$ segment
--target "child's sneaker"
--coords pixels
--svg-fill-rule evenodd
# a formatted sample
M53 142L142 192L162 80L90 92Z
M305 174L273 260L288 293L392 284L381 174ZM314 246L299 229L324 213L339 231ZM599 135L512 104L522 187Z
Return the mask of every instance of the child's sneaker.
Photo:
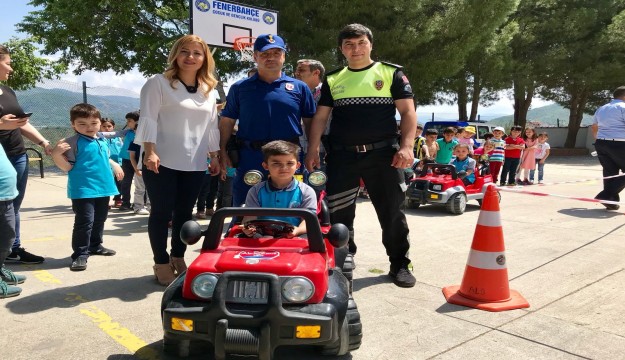
M22 289L19 287L11 285L9 285L5 282L0 280L0 299L12 297L17 296L21 293Z
M129 205L124 204L122 205L117 209L120 211L131 211L132 209L133 208Z
M16 274L11 271L3 266L0 270L0 281L3 281L10 285L15 285L23 283L26 279L25 275Z
M116 208L117 208L121 207L123 203L122 204L122 200L115 200L114 203L113 207Z
M44 262L44 258L40 256L27 252L25 249L21 247L15 250L6 258L5 263L11 263L32 264L38 264Z
M145 208L140 208L138 209L133 212L137 215L148 215L151 213Z
M539 180L538 183L539 184L543 184L543 180Z

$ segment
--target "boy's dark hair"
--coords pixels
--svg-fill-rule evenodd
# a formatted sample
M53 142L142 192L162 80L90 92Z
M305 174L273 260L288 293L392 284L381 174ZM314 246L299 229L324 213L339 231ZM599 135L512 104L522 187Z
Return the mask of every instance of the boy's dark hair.
M101 119L101 123L103 124L107 122L114 126L116 125L114 120L111 118L106 117Z
M81 103L73 106L70 110L70 118L71 124L78 118L96 118L101 119L101 115L99 110L94 106L90 104L85 103Z
M456 130L457 134L462 134L460 133L464 132L465 127L459 126L455 128L457 129Z
M358 38L359 37L365 35L372 44L373 42L373 36L371 30L363 25L355 23L354 24L350 24L346 26L339 32L338 39L338 47L341 48L343 40L346 39Z
M523 128L522 127L518 125L515 125L511 127L511 131L523 131Z
M625 86L619 86L613 93L613 98L615 99L622 98L624 95L625 97Z
M482 138L487 141L488 140L494 137L494 134L493 134L489 132L484 134L483 133Z
M543 136L548 138L549 136L547 132L541 132L539 135L539 136Z
M297 159L299 159L300 150L299 146L290 142L285 141L281 140L276 140L268 143L261 148L263 154L263 158L266 163L271 156L282 155L293 155Z
M469 144L463 143L460 143L456 144L453 148L454 151L459 148L465 147L470 153L471 150Z
M140 112L138 111L134 111L126 114L125 117L127 119L132 119L137 122L139 121L140 116Z
M448 127L443 130L443 134L455 133L454 127Z
M437 135L438 137L438 132L437 130L433 128L430 128L425 131L426 136L431 135Z
M423 130L423 125L419 124L418 123L416 127L418 128L416 129L419 129Z

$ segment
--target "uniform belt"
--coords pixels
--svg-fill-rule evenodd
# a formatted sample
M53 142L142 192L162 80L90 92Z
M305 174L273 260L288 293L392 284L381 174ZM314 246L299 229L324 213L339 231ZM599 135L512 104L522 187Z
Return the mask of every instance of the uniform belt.
M243 148L255 150L261 150L262 146L263 146L270 142L275 140L279 140L280 139L268 140L255 140L257 141L238 139L237 137L236 143L239 148ZM300 146L299 139L300 138L292 138L294 139L284 140L285 141L290 142L299 146Z
M385 140L369 144L359 145L341 145L331 144L331 150L340 150L354 152L362 153L378 149L390 147L397 144L397 141L394 139L390 140Z
M625 139L609 138L599 138L596 140L612 141L625 142Z

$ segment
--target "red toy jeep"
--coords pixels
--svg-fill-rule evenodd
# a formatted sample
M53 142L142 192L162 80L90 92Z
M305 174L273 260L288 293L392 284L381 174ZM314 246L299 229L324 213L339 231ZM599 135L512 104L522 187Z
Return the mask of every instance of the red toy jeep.
M200 255L190 265L165 291L162 300L162 316L164 332L164 350L182 357L200 351L206 354L214 354L215 359L225 359L227 354L256 355L261 360L271 360L276 348L285 345L306 345L318 346L324 355L342 355L360 347L362 335L360 316L351 293L351 261L348 257L346 246L349 230L342 224L329 225L328 217L301 209L242 208L222 208L213 215L207 230L202 232L198 223L189 220L183 227L180 235L187 244L194 244L205 235ZM255 216L264 218L253 222L257 232L268 236L257 238L248 238L242 233L240 225L235 225L223 236L224 220L234 217ZM288 223L266 218L298 216L305 220L307 225L307 238L287 238L293 227Z
M453 165L429 163L431 164L425 164L418 174L408 181L408 188L406 192L406 198L405 202L406 208L418 208L420 205L429 203L436 204L445 204L446 208L450 213L458 215L464 213L466 206L468 200L477 200L480 205L486 191L487 186L493 183L492 178L488 170L488 163L483 163L475 170L475 182L466 187Z

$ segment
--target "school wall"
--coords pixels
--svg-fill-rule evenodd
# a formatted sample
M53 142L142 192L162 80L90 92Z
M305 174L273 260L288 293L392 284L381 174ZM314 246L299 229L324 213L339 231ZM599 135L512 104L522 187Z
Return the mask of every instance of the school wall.
M547 132L549 136L548 142L552 149L551 154L557 156L586 155L595 150L593 145L594 141L590 127L584 127L579 129L574 149L565 149L563 148L568 131L568 127L535 127L536 132Z

